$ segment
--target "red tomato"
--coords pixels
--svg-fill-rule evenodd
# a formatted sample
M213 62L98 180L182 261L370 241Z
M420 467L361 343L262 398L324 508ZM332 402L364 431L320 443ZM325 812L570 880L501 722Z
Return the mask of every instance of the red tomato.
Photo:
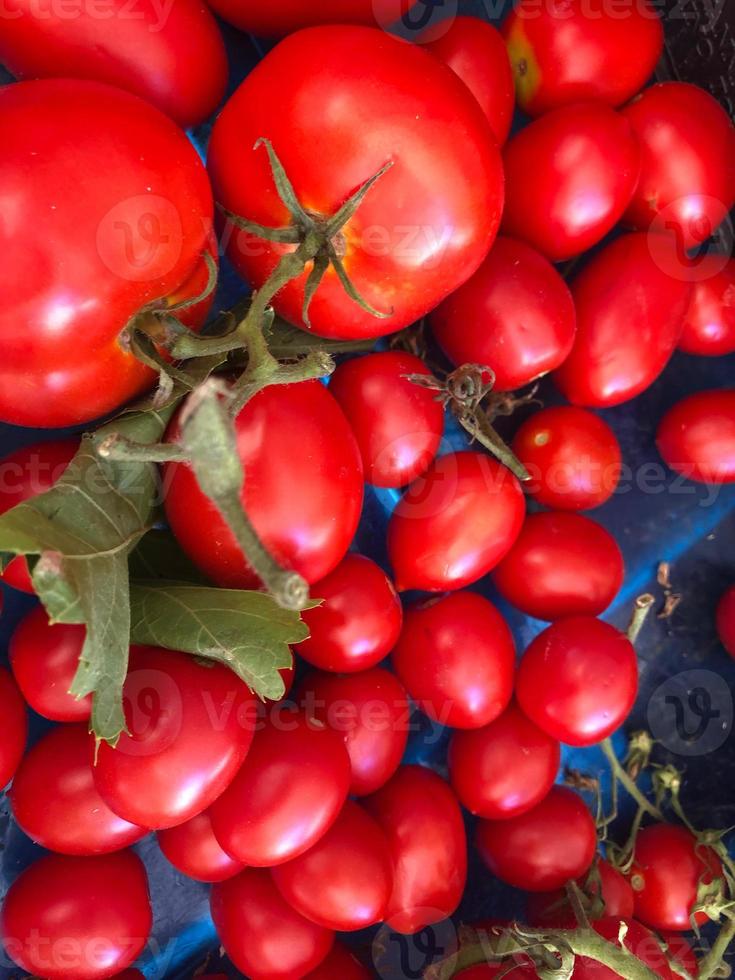
M367 669L384 659L395 644L402 625L402 607L392 583L381 569L369 559L357 554L348 554L332 572L312 587L313 596L324 600L322 605L303 612L302 617L310 631L311 636L296 647L299 655L309 663L324 670L350 673Z
M516 0L514 8L505 21L502 30L507 43L514 74L518 102L523 111L533 116L573 103L585 101L601 102L611 106L619 106L636 94L651 76L663 49L663 28L654 6L646 1L628 6L623 17L611 7L599 3L593 10L581 0L556 0L539 6L532 0Z
M623 923L628 928L622 945L657 974L665 980L675 980L679 975L672 971L659 939L653 932L629 916L616 916L602 919L594 923L594 928L601 936L617 946L621 945L619 941L620 930ZM576 960L572 977L576 980L616 980L621 975L614 970L586 957L580 957ZM622 950L620 964L624 966Z
M213 886L210 900L212 916L223 946L236 967L253 980L294 980L307 974L325 959L334 941L334 932L310 922L289 905L278 891L269 872L264 869L248 868L235 877Z
M415 40L452 69L468 87L479 103L488 120L499 146L506 142L512 122L515 98L513 76L509 59L502 36L495 27L480 18L468 16L456 16L450 20L443 20L418 36Z
M455 980L495 980L501 973L504 980L532 980L538 975L535 968L531 963L516 965L508 970L508 961L500 961L492 963L479 964L465 969L456 974Z
M453 363L458 366L469 363L488 365L495 374L495 390L508 391L521 387L561 365L572 349L575 332L575 309L569 289L555 268L539 252L522 242L501 235L496 241L488 257L472 278L449 297L430 315L431 328L439 344Z
M735 260L726 260L723 255L709 254L699 257L696 266L696 274L691 301L684 320L684 324L678 347L686 353L707 356L719 356L735 352Z
M298 857L273 869L273 880L284 898L302 915L321 926L341 931L358 930L383 920L391 894L393 878L392 861L386 836L376 821L358 804L348 800L333 826L310 850Z
M329 389L341 406L355 434L361 453L366 481L380 487L403 487L424 472L435 458L440 445L444 427L444 409L433 391L419 386L406 379L407 375L431 375L430 371L418 357L398 350L371 354L348 361L339 366L332 376Z
M456 592L444 597L431 599L407 609L401 635L392 655L393 668L420 709L443 725L464 729L481 728L496 719L507 707L512 696L515 667L515 643L510 629L499 611L486 598L471 592Z
M132 647L124 694L128 734L123 732L115 749L106 743L100 744L94 774L97 789L113 811L126 819L148 829L161 829L178 825L206 809L228 786L247 754L253 736L255 700L246 686L233 672L218 663L201 664L191 656L152 647Z
M595 882L590 889L593 895L597 896L601 889L601 895L604 906L604 917L631 918L633 914L634 897L632 889L627 879L615 868L600 857L597 862L597 870L599 874L599 886ZM530 925L537 927L565 928L577 928L576 919L563 889L550 892L529 894L526 910L526 918ZM585 875L576 882L583 891L587 882Z
M563 887L566 882L583 874L589 867L594 857L597 841L595 823L583 800L567 787L555 786L537 806L523 814L506 820L481 820L478 825L476 843L481 858L492 872L503 881L515 887L534 892Z
M24 447L10 454L0 461L0 515L24 501L46 492L58 481L79 447L79 439L70 439L56 442L43 442ZM34 592L25 556L19 555L12 559L0 577L4 583L29 594Z
M337 818L347 796L350 780L350 762L342 737L321 724L289 710L278 712L272 710L270 722L256 735L251 751L228 790L213 804L210 813L215 836L226 852L246 865L268 867L286 862L310 849L329 829Z
M638 670L635 649L626 636L611 625L591 616L575 616L556 621L531 642L521 660L517 675L516 692L520 707L544 731L568 745L587 746L598 743L615 731L626 719L634 703L638 685Z
M106 6L102 17L96 7L81 3L69 10L50 4L41 12L33 0L15 0L5 16L5 28L0 39L0 62L19 79L56 77L93 79L125 89L149 101L184 127L200 123L212 113L224 95L227 78L227 63L224 45L215 20L201 0L179 0L165 8L151 0L137 0L134 10L125 0L115 0Z
M413 6L416 0L320 0L318 5L308 0L279 0L278 4L265 5L259 0L209 0L211 6L220 17L244 31L267 37L279 37L303 28L329 23L373 25L387 27L395 22Z
M735 202L735 129L727 113L709 93L695 85L679 82L670 82L653 85L621 111L632 127L641 146L642 156L640 180L623 219L637 229L674 233L680 247L691 248L707 240L725 218Z
M388 316L378 319L350 298L333 270L327 273L309 305L311 328L318 336L350 338L388 334L418 320L473 273L487 253L496 235L503 204L503 167L490 127L474 97L456 75L429 53L380 31L362 27L317 27L290 36L267 54L226 105L213 128L208 163L216 198L230 211L273 228L290 224L292 218L276 194L267 153L254 145L260 138L270 138L301 203L317 215L331 216L367 180L392 161L393 165L369 191L356 212L335 239L347 274L363 299ZM226 251L239 272L257 289L273 271L284 249L229 226L225 228ZM280 290L272 302L279 315L302 327L306 274Z
M535 121L511 138L504 150L504 165L506 177L506 200L502 226L504 233L528 242L554 262L580 254L601 240L619 220L631 199L639 175L640 152L630 124L619 114L606 106L583 103L558 109Z
M681 400L665 414L659 425L656 440L659 452L668 466L689 479L710 484L721 484L735 482L735 389L721 389L696 393Z
M548 793L555 781L560 764L560 745L529 720L515 704L511 704L502 715L485 727L477 730L455 732L450 740L448 761L451 784L460 801L472 813L488 819L505 819L514 817L536 806Z
M413 482L397 505L388 526L388 550L398 590L421 589L427 591L441 591L464 588L486 575L506 554L519 534L525 514L525 501L519 482L508 469L484 453L462 452L444 455L436 460L425 475Z
M4 221L0 242L6 259L0 303L0 419L17 425L55 427L79 424L109 413L154 383L155 373L126 349L120 335L132 317L150 301L180 300L198 295L208 279L202 253L212 249L212 197L205 170L184 133L160 111L125 91L95 82L61 79L47 79L4 86L0 91L0 138L3 148L0 182L4 188L4 214L23 217ZM210 302L188 311L191 325L201 325ZM83 174L84 194L76 193Z
M27 717L25 703L10 672L0 666L0 788L4 788L13 777L24 753L27 737Z
M610 605L621 587L624 575L624 566L621 551L612 535L603 527L590 519L574 513L556 512L541 512L527 517L520 535L510 552L493 573L493 581L504 598L527 615L550 621L573 615L599 615Z
M339 405L319 381L269 386L247 403L235 420L238 451L246 474L241 501L264 545L281 564L302 574L310 584L324 577L339 563L351 542L359 520L363 497L362 469L357 444ZM220 587L244 589L260 585L216 506L202 493L192 469L187 464L169 464L164 468L165 508L170 527L189 557ZM179 418L177 414L168 430L167 441L175 442L179 435ZM294 451L294 437L298 432L298 452Z
M214 834L209 812L205 811L182 824L158 832L157 839L163 854L182 873L196 880L206 882L217 882L225 880L242 871L245 865L229 856L221 847Z
M716 621L718 634L723 645L731 656L735 658L735 586L731 586L723 595L720 600L717 609Z
M586 510L602 505L613 495L619 483L622 466L622 454L617 438L608 424L593 412L573 406L557 406L543 409L535 413L521 425L512 443L513 450L532 478L527 487L530 496L545 506L562 510Z
M322 963L304 979L307 980L356 980L371 980L373 974L357 960L347 948L339 942L335 942L330 952Z
M684 267L675 256L672 237L641 234L629 234L620 237L596 254L575 279L572 289L577 311L577 335L572 353L554 375L557 386L565 397L574 404L608 408L629 400L650 386L662 372L678 343L683 321L691 296L691 283Z
M430 770L417 766L403 766L384 787L364 801L366 808L376 818L388 837L394 865L394 885L385 920L394 931L411 935L453 914L458 906L464 890L467 869L466 836L460 808L452 791L442 779Z
M145 947L152 923L146 871L140 859L128 849L114 854L84 858L56 855L43 857L24 871L10 887L0 913L0 930L7 954L24 970L51 980L101 980L130 965Z
M343 734L351 765L350 795L363 796L375 791L385 784L397 770L405 750L409 728L410 707L405 690L395 675L386 670L377 668L356 674L337 676L324 673L312 673L306 679L300 693L306 712Z

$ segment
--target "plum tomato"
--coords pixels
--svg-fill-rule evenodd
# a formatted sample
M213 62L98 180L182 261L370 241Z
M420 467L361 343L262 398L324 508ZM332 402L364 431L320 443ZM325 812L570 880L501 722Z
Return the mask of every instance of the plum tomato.
M320 964L328 954L334 941L334 932L309 921L294 909L280 894L267 869L247 868L238 875L223 882L213 885L210 898L211 914L223 947L237 968L253 980L292 980L296 977L303 977Z
M726 217L735 202L735 128L727 113L709 93L698 86L682 82L664 82L648 88L623 109L622 113L633 129L641 147L641 166L640 179L624 216L625 222L637 229L674 233L681 249L693 248L706 241Z
M625 634L611 625L591 616L576 616L556 621L533 640L524 653L517 674L516 693L520 707L532 721L549 734L568 745L585 746L596 744L614 732L626 719L634 703L638 685L638 670L635 649Z
M659 425L656 436L656 441L659 452L668 466L688 479L709 484L722 484L735 482L735 389L719 389L700 392L689 396L676 403L664 416Z
M519 537L508 554L492 573L495 586L505 599L525 614L543 620L552 621L572 615L600 615L613 601L623 583L624 567L621 551L612 535L601 525L582 515L565 512L543 512L528 515Z
M424 475L412 483L396 506L388 527L388 551L398 590L420 589L437 592L464 588L486 575L507 553L519 534L525 514L525 499L519 482L508 469L486 454L466 451L448 454L438 458Z
M572 288L577 314L577 335L571 354L553 376L558 389L572 404L596 407L609 407L631 399L650 386L663 371L678 343L692 291L691 279L686 267L676 256L673 236L634 233L621 236L599 251L575 278Z
M684 323L678 347L685 353L703 356L720 356L735 352L735 259L726 260L724 256L717 254L709 254L700 257L696 264L696 274L691 301L684 319Z
M224 20L243 31L262 37L281 37L292 32L317 25L333 23L388 27L409 11L417 0L321 0L317 5L310 0L281 0L276 4L263 4L261 0L210 0L210 6Z
M621 923L627 927L622 945L664 980L675 980L680 975L673 971L658 936L639 922L628 916L616 916L602 918L593 924L593 928L607 941L620 947ZM582 956L576 960L572 976L573 980L618 980L620 973L590 958ZM622 967L624 963L622 948L620 962ZM693 975L696 976L696 968Z
M412 934L453 914L458 906L464 890L467 870L467 849L465 829L459 805L450 787L435 773L420 766L401 766L389 782L377 792L363 801L367 809L377 820L388 837L394 868L393 890L385 917L388 926L399 933Z
M235 419L238 453L247 474L241 495L242 503L263 544L280 564L299 573L311 584L327 575L342 560L358 525L363 499L362 468L357 444L342 411L328 390L318 381L269 386L252 397ZM259 582L216 506L202 493L192 469L185 463L171 463L164 466L165 510L171 529L185 552L211 580L221 587L243 589L258 587ZM174 443L179 438L179 414L168 427L167 440Z
M326 273L309 304L309 328L318 336L348 339L388 334L417 321L472 274L487 254L497 232L503 205L503 166L490 126L474 96L455 73L428 52L376 29L350 26L324 26L293 34L272 49L243 82L217 118L209 145L208 164L216 198L230 212L268 227L291 225L292 218L276 192L267 152L255 143L269 138L302 205L319 218L332 217L361 186L390 163L392 167L381 176L331 243L357 292L381 317L351 299L334 270ZM225 223L223 235L227 253L240 274L258 290L279 263L284 247ZM307 273L281 288L272 301L278 314L304 328L303 310Z
M4 788L12 779L23 756L26 744L28 729L26 706L14 678L6 668L0 666L0 789Z
M330 952L320 965L313 971L308 974L305 980L372 980L373 974L355 958L348 948L339 942L335 942Z
M495 820L512 818L536 806L547 794L555 782L560 762L560 744L528 719L513 702L496 720L481 729L453 732L449 747L448 763L451 784L461 803L472 813L481 817Z
M291 708L271 709L269 721L257 732L248 756L230 786L211 807L210 814L215 835L223 849L234 858L252 867L270 867L286 862L310 849L326 833L336 820L348 794L350 782L350 760L341 735Z
M639 175L640 151L630 123L618 113L602 104L581 103L558 109L536 120L511 138L504 149L503 157L506 179L506 200L502 224L503 233L525 241L553 261L561 261L580 254L601 240L620 219L631 199Z
M529 472L531 479L525 488L534 499L545 506L567 511L585 510L600 506L613 495L619 483L622 467L622 454L617 438L608 424L593 412L574 406L557 406L543 409L535 413L520 426L512 442L513 451Z
M231 857L224 851L215 837L209 812L204 811L180 825L159 831L157 835L158 843L163 854L175 868L192 879L204 882L218 882L228 879L243 870L245 865Z
M537 251L523 242L501 235L476 273L432 312L429 319L433 334L448 357L456 366L471 363L489 366L495 375L495 390L507 391L522 387L561 365L572 349L575 332L575 309L569 288L552 264Z
M24 970L51 980L101 980L127 967L136 959L147 943L152 923L146 871L140 859L129 849L112 854L89 857L58 855L45 856L23 871L10 887L0 913L0 931L7 953Z
M481 728L496 719L507 707L512 696L515 670L515 646L513 636L502 615L490 601L475 593L459 591L440 598L433 598L406 609L403 629L392 655L393 668L417 706L430 717L444 725L462 729Z
M531 892L546 891L563 887L567 881L578 878L587 871L594 858L597 841L595 824L591 814L581 797L567 787L555 786L537 806L522 814L506 820L480 820L477 828L476 845L481 858L494 875L509 885Z
M723 595L718 604L716 616L717 631L721 642L730 655L735 659L735 586L731 586Z
M598 858L595 867L598 878L590 880L585 875L577 881L578 886L591 898L597 899L601 897L603 905L601 918L615 917L630 919L633 915L634 898L632 888L624 875L603 858ZM577 924L574 913L568 901L565 890L561 889L551 892L529 894L526 909L526 920L534 927L567 928L576 928Z

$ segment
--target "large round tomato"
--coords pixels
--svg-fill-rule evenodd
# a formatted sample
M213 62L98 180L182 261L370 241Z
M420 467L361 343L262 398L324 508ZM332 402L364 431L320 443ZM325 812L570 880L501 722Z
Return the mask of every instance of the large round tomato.
M664 369L678 343L684 316L691 297L691 284L685 268L677 258L673 238L639 233L621 236L596 254L574 281L572 289L577 311L577 334L572 353L554 375L557 386L568 400L578 405L609 407L631 399L651 385Z
M4 86L0 91L0 142L3 148L0 176L4 199L0 245L6 258L0 297L0 420L28 426L60 427L85 422L112 411L153 383L156 374L127 350L121 336L129 320L148 302L187 299L200 293L208 277L202 254L212 248L212 197L205 170L183 132L157 109L123 90L95 82L47 79ZM202 323L208 302L189 312L191 324Z
M521 387L561 365L573 347L575 331L575 308L569 289L552 264L534 249L522 242L501 235L496 241L489 255L472 278L449 297L430 315L431 328L440 345L456 366L471 363L489 366L495 374L495 390L506 391Z
M162 852L169 861L182 873L196 880L206 882L219 882L227 879L242 871L245 865L231 857L222 849L214 834L209 813L207 810L182 824L158 832L157 839Z
M696 274L691 301L685 317L678 348L686 353L708 356L719 356L735 352L735 260L726 261L723 255L709 254L699 258L696 265Z
M44 856L21 874L10 887L0 912L0 929L7 954L26 971L53 980L102 980L130 965L146 945L152 923L146 871L140 859L128 849L114 854L84 858L56 855Z
M0 788L4 788L12 778L22 758L26 743L28 726L25 703L10 672L0 666Z
M668 411L660 422L656 438L658 449L668 466L690 479L706 483L719 484L735 482L735 388L700 392L681 400Z
M733 658L735 658L735 586L731 586L723 595L718 603L716 619L718 634L723 645Z
M335 942L329 954L316 969L308 974L305 980L343 980L372 980L374 974L361 964L343 944Z
M604 105L582 103L555 110L532 123L513 137L505 147L503 157L506 179L506 201L502 225L504 233L528 242L553 261L559 261L579 254L601 240L619 220L631 199L639 175L640 151L630 124L621 115Z
M578 886L602 902L602 917L616 917L631 918L633 914L634 898L632 888L623 874L601 857L597 859L596 866L597 877L588 883L587 874L577 881ZM526 908L526 919L532 926L559 928L576 928L577 922L564 888L552 892L542 893L532 893L529 897Z
M387 27L395 22L413 6L416 0L319 0L318 4L308 0L278 0L278 3L265 4L260 0L209 0L210 5L220 17L242 30L264 37L279 37L300 29L317 25L332 23Z
M334 270L328 270L309 307L311 328L317 335L329 337L373 337L392 332L417 320L474 273L495 239L503 204L502 163L489 125L473 95L452 71L427 52L373 28L319 27L289 36L265 56L226 105L214 127L209 148L208 165L217 200L233 213L272 228L291 224L291 217L276 192L266 149L254 146L261 137L270 139L304 208L319 217L331 217L362 184L391 162L392 167L379 179L332 243L358 293L385 318L375 317L350 298ZM284 248L227 225L224 232L227 253L238 270L257 289L268 278L282 256ZM279 291L272 302L277 312L302 327L306 273Z
M247 403L235 420L238 452L246 474L240 499L263 544L282 565L296 571L313 584L332 570L346 553L359 521L363 497L362 468L357 444L341 410L326 388L317 380L284 386L276 385L264 389ZM187 464L168 464L164 470L165 508L170 527L187 554L218 585L225 588L254 588L260 584L216 506L202 493L192 469ZM166 438L175 443L179 433L179 416L174 417Z

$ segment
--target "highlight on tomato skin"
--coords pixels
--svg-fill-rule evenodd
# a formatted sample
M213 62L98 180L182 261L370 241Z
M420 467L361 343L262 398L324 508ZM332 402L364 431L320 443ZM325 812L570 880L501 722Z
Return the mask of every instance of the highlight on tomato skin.
M712 357L722 356L735 352L735 261L720 254L711 253L698 257L695 264L693 294L685 318L678 349L689 354Z
M243 870L245 865L233 858L224 851L214 835L209 811L205 811L174 827L158 831L157 840L162 852L171 864L184 874L195 880L211 883L226 880Z
M688 479L704 483L717 485L735 482L735 389L718 389L696 393L684 398L673 406L660 421L656 436L656 442L660 455L668 466Z

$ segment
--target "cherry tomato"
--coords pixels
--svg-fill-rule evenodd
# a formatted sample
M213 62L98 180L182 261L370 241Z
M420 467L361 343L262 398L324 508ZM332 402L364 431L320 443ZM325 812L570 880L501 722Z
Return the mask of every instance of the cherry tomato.
M572 349L575 331L575 309L569 289L555 268L539 252L522 242L501 235L496 241L489 255L472 278L449 297L430 315L431 328L439 344L453 363L458 366L468 363L488 365L495 374L495 390L506 391L521 387L561 365Z
M641 146L642 160L640 179L624 217L625 222L638 229L675 233L679 247L691 248L707 240L725 218L735 202L735 129L727 113L709 93L695 85L679 82L656 84L642 93L621 111L632 127Z
M4 222L0 240L6 260L0 303L0 420L19 425L53 427L76 425L109 413L154 383L156 375L126 348L123 332L130 319L149 302L190 299L200 294L209 276L202 254L212 249L212 197L205 170L185 134L157 109L127 92L94 81L45 79L4 86L0 91L4 214L24 217ZM190 326L201 325L210 301L186 311ZM75 193L84 174L84 194Z
M574 280L572 289L577 311L577 334L572 353L554 375L556 385L567 399L577 405L607 407L627 401L649 387L662 372L678 343L684 316L691 298L691 283L683 265L676 257L672 237L629 233L620 237L597 253Z
M363 497L362 469L357 444L339 405L319 381L266 387L246 404L235 420L238 450L246 475L241 496L242 503L264 545L281 564L302 574L310 584L324 577L340 562L351 541L359 520ZM217 585L226 588L252 589L260 584L217 508L203 493L190 466L176 463L164 467L165 507L170 527L186 553ZM179 416L175 417L166 436L173 443L179 438ZM294 446L294 434L298 432L298 453Z
M410 709L406 692L399 680L389 671L378 668L356 674L337 676L321 673L312 673L306 679L300 693L306 711L343 735L351 764L350 795L364 796L377 790L391 778L401 762L408 737Z
M600 880L588 883L586 875L577 881L578 886L591 897L596 899L601 895L603 905L602 916L606 918L614 917L630 919L633 915L634 898L632 889L627 879L615 868L600 857L595 864ZM563 928L576 928L576 919L563 888L552 892L530 894L528 900L526 910L526 918L530 925L540 927Z
M28 724L25 703L10 672L0 666L0 788L4 788L13 777L24 753L27 737Z
M0 516L24 501L46 492L58 481L79 447L79 441L74 439L55 442L43 442L24 447L10 454L0 461ZM12 559L0 575L0 579L6 584L26 593L34 592L25 556L19 555Z
M380 487L402 487L424 473L437 454L444 429L444 411L434 392L406 380L409 375L429 376L431 372L419 357L399 351L388 351L350 360L339 366L332 376L329 389L342 408L355 434L361 453L366 481Z
M594 857L597 841L594 821L583 800L572 790L556 785L537 806L523 814L506 820L481 820L478 825L476 843L481 858L496 876L508 884L532 892L561 888L568 881L579 877L588 869Z
M639 175L640 152L630 124L621 115L604 105L582 103L556 110L535 121L511 138L505 148L503 157L506 177L506 201L502 225L504 233L527 242L554 262L580 254L601 240L619 220L631 199Z
M556 621L531 642L521 660L517 675L516 692L520 708L544 731L568 745L587 746L598 743L615 731L626 719L634 703L638 685L638 670L635 649L626 636L611 625L591 616L575 616Z
M10 887L0 913L0 930L7 954L24 970L51 980L101 980L130 965L145 947L152 923L146 871L140 859L130 850L113 854L84 858L59 855L44 856L24 871Z
M627 927L622 945L664 980L674 980L678 975L670 967L660 939L650 930L629 916L605 917L593 924L593 929L610 942L620 947L621 923ZM614 970L592 959L585 957L580 957L576 960L572 977L576 980L616 980L621 975ZM624 964L623 954L621 949L621 968Z
M451 784L460 801L472 813L488 819L507 819L532 809L545 797L555 782L560 762L560 745L528 719L515 704L511 704L497 719L481 729L455 732L450 741L448 761Z
M326 958L315 970L308 974L305 980L336 980L371 980L373 974L357 960L347 948L339 942L335 942L330 952Z
M435 461L425 475L413 482L397 505L388 526L388 550L398 590L421 589L429 592L464 588L486 575L506 554L519 534L525 513L525 500L519 483L509 470L484 453L462 452L442 456Z
M300 29L328 23L373 25L387 27L395 22L413 6L416 0L320 0L318 6L309 0L279 0L277 5L265 5L259 0L211 0L210 5L220 17L244 31L265 37L279 37Z
M480 18L468 16L455 16L454 18L441 21L418 36L415 40L452 69L462 80L474 95L487 117L498 144L502 145L508 137L513 117L515 96L513 77L507 51L502 36L495 27Z
M212 806L210 813L215 836L226 852L249 866L269 867L289 861L313 847L335 822L347 796L350 782L350 762L342 736L299 713L286 710L271 713L271 719L255 737L251 751L228 790Z
M717 629L721 642L730 655L735 658L735 586L731 586L723 595L718 604L716 619Z
M214 834L209 813L206 810L182 824L158 832L157 839L163 854L182 873L196 880L206 882L219 882L231 877L243 870L245 865L229 856L221 847Z
M409 608L406 612L402 633L392 655L393 667L414 701L430 717L453 728L470 729L481 728L496 719L507 707L512 696L515 667L515 645L511 631L501 614L486 598L471 592L456 592L444 597L431 599Z
M621 551L612 535L599 524L579 514L560 512L545 512L529 515L514 546L493 573L493 581L504 598L527 615L550 621L573 615L599 615L610 605L621 587L624 575L624 566Z
M385 920L391 929L404 934L412 934L453 914L459 903L465 886L467 866L465 830L460 809L455 796L447 784L433 772L419 766L402 766L389 782L376 793L364 800L364 805L377 820L388 837L394 868L394 885Z
M710 484L721 484L735 482L735 388L700 392L686 397L673 406L664 416L659 425L656 437L658 450L668 466L689 479Z
M523 111L533 116L570 104L584 101L601 102L611 106L619 106L636 94L651 76L663 49L663 28L654 5L644 1L626 8L624 17L602 3L593 10L581 0L555 0L542 6L534 5L533 0L516 0L513 10L504 22L502 28L513 68L518 102Z
M151 647L132 647L129 672L124 687L125 711L128 733L122 733L115 749L106 743L100 744L93 777L101 796L115 813L144 828L161 829L178 825L206 809L228 786L245 758L253 736L255 700L246 686L233 672L218 663L201 664L189 655Z
M310 631L310 637L296 647L299 655L309 663L324 670L350 673L367 669L384 659L395 644L402 625L402 607L392 583L381 569L369 559L357 554L348 554L332 572L312 587L312 595L323 600L322 605L303 612L302 617Z
M722 255L708 254L697 259L696 274L691 301L684 320L684 324L678 348L686 353L704 356L719 356L735 352L735 260L726 261Z
M309 308L311 330L320 337L373 337L393 332L416 321L468 278L484 259L497 233L503 202L502 162L492 132L475 98L459 78L429 53L375 29L345 26L324 26L289 36L265 56L226 105L213 128L208 163L216 198L230 211L266 226L281 227L293 221L276 193L268 157L255 141L270 138L302 205L319 215L332 216L358 188L390 162L394 165L373 185L335 240L348 276L363 299L386 316L376 317L350 298L336 274L330 270L316 290ZM284 248L229 226L225 228L226 251L239 273L258 289L280 261ZM302 327L306 274L278 291L272 303L279 314Z
M513 451L532 477L526 488L532 497L544 506L565 510L586 510L602 505L613 495L619 483L622 466L622 454L617 438L608 424L593 412L573 406L557 406L543 409L535 413L521 425L512 443Z
M253 980L292 980L306 975L326 958L334 941L334 932L305 919L280 895L268 870L249 868L234 877L213 886L210 901L212 917L223 946L236 967Z

